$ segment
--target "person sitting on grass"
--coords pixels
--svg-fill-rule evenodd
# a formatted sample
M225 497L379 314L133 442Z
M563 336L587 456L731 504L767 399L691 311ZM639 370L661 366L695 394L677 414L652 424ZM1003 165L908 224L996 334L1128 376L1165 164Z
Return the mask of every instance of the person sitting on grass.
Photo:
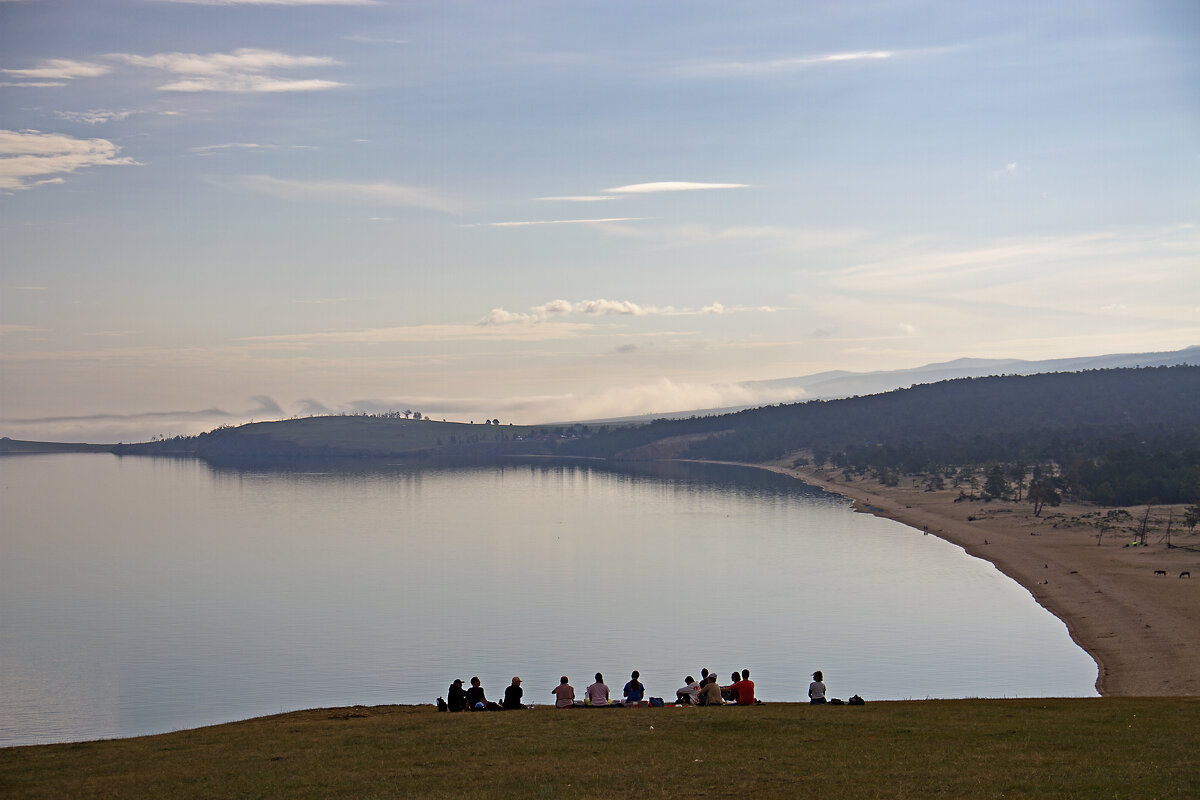
M629 705L639 706L645 695L645 687L639 680L640 675L639 671L635 670L631 673L631 680L625 685L623 690L624 704Z
M556 697L555 708L570 708L574 706L575 693L574 689L570 685L567 676L562 676L559 685L551 691Z
M510 686L506 687L502 704L503 708L507 710L512 710L524 708L522 701L523 691L520 685L522 680L518 677L513 677Z
M810 685L808 692L810 699L810 704L826 704L826 687L823 681L823 675L821 671L817 671L812 674L813 681Z
M700 695L701 689L700 685L696 682L695 678L689 675L685 679L685 686L677 690L677 702L684 705L698 705L700 702Z
M717 676L714 674L710 674L701 694L701 705L723 705L725 701L723 700L722 695L721 688L717 681Z
M609 698L610 694L609 687L604 683L602 673L598 672L595 675L595 682L586 689L586 698L590 706L605 706L609 705Z
M448 710L451 712L460 712L466 710L466 692L463 687L463 683L461 679L455 679L448 689Z
M467 709L472 711L483 710L500 710L501 706L493 702L487 701L479 679L478 677L472 677L471 682L471 686L466 692L466 701Z
M732 687L741 679L739 674L736 671L731 674L731 682L729 685L721 687L722 698L728 703L736 701L736 693Z
M739 706L744 705L753 705L757 702L754 696L754 682L749 680L750 673L748 669L743 669L739 680L730 687L733 691L736 702Z

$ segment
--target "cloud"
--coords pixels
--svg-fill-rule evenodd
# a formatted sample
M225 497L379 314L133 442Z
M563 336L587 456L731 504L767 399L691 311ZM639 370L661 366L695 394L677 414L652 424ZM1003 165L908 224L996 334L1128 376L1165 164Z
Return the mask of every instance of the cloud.
M57 81L64 81L84 77L96 77L106 74L111 71L111 67L102 64L66 59L49 59L40 61L36 67L25 69L0 69L0 73L19 79L41 79ZM61 83L41 84L54 86L65 85Z
M756 75L793 72L799 70L821 65L865 61L878 61L890 59L897 55L896 51L884 50L870 50L833 53L811 56L802 56L753 61L733 61L698 63L683 66L676 70L679 74L699 77Z
M93 125L125 120L135 112L124 110L89 110L87 111L54 111L55 116L61 119L72 122Z
M648 219L644 217L616 217L612 218L601 218L554 220L518 221L512 221L485 223L491 227L516 227L550 225L579 224L593 224L636 221Z
M381 4L380 0L155 0L164 3L218 6L256 5L261 6L375 6Z
M0 130L0 192L12 192L31 188L40 184L64 182L61 177L44 177L71 173L81 169L99 166L138 165L133 159L119 156L120 147L105 139L80 139L61 134L48 134L35 131Z
M707 190L741 188L748 188L749 184L731 183L704 183L681 181L666 181L635 184L606 189L602 190L607 193L620 194L635 194L669 192Z
M589 330L591 325L558 322L538 325L507 325L489 326L484 324L464 325L460 324L403 326L353 330L308 332L304 333L264 335L243 338L238 341L258 344L306 347L324 344L368 344L464 341L544 341L573 338Z
M394 205L428 209L449 213L453 210L449 202L435 194L422 189L400 185L386 181L363 183L340 181L311 181L276 178L264 175L252 175L237 179L236 183L254 191L281 199L299 202L312 201Z
M991 172L991 177L994 179L1000 179L1010 177L1017 175L1020 170L1017 162L1009 162L999 169Z
M542 323L556 316L576 315L593 316L629 316L633 317L717 315L740 312L775 312L773 307L744 307L728 308L717 301L698 310L682 309L671 306L644 305L632 302L601 299L574 302L557 299L531 308L526 312L513 312L500 308L493 309L475 324L483 326Z
M610 195L581 195L579 196L551 196L534 198L539 201L579 202L593 202L608 201L618 199Z
M639 316L674 314L674 309L670 307L644 306L628 301L612 301L603 299L574 302L559 299L533 308L528 312L510 312L501 308L492 309L487 315L475 324L482 326L540 323L554 316L577 314L596 316Z
M189 152L205 156L224 150L277 150L282 149L305 150L313 150L318 148L306 145L284 145L251 143L236 143L198 146L189 148Z
M317 79L283 79L270 74L275 71L332 66L341 63L332 58L317 56L295 56L276 51L251 48L242 48L229 53L198 54L174 52L147 56L119 53L107 56L133 66L161 70L181 77L177 80L158 87L160 91L256 93L316 91L340 87L345 84L333 81Z
M11 324L0 324L0 335L13 333L32 332L45 332L45 329L27 325Z

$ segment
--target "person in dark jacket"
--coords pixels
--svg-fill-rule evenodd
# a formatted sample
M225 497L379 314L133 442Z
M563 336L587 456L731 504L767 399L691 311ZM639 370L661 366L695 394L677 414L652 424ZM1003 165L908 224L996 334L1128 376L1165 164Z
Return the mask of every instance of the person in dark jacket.
M505 690L502 705L505 710L509 710L520 709L524 707L522 701L523 691L521 687L521 679L518 677L514 677L510 685Z
M466 706L466 692L463 687L463 683L461 679L456 679L450 686L448 690L448 709L452 712L457 712L465 710Z

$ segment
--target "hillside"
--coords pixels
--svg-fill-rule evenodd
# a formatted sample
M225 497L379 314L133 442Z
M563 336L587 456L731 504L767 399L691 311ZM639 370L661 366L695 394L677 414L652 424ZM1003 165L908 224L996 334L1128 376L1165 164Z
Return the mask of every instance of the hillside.
M640 427L608 430L562 448L571 453L609 458L635 457L653 442L687 436L693 440L677 454L694 458L761 463L802 451L816 462L885 478L894 473L941 473L962 465L1003 464L1021 468L1022 475L1037 465L1056 465L1053 489L1073 492L1077 498L1105 503L1200 502L1200 367L1181 366L952 380L864 397L767 407L720 416L658 421Z

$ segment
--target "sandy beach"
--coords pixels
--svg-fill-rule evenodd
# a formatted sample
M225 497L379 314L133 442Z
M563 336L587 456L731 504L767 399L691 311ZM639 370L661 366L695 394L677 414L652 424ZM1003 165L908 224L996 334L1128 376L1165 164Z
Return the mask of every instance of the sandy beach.
M1128 517L1109 518L1101 535L1100 523L1108 509L1067 503L1046 509L1036 518L1030 503L1007 501L958 501L960 488L928 492L911 477L902 478L898 487L886 487L872 479L845 479L840 472L778 463L767 467L852 499L857 510L889 518L957 544L972 555L988 561L1030 591L1037 601L1066 624L1073 639L1096 660L1099 667L1097 689L1104 696L1200 696L1200 526L1191 532L1182 525L1182 507L1152 507L1144 546L1128 547L1141 525L1146 506L1127 507ZM1170 543L1166 541L1168 516L1173 512ZM1179 577L1186 571L1197 577Z

